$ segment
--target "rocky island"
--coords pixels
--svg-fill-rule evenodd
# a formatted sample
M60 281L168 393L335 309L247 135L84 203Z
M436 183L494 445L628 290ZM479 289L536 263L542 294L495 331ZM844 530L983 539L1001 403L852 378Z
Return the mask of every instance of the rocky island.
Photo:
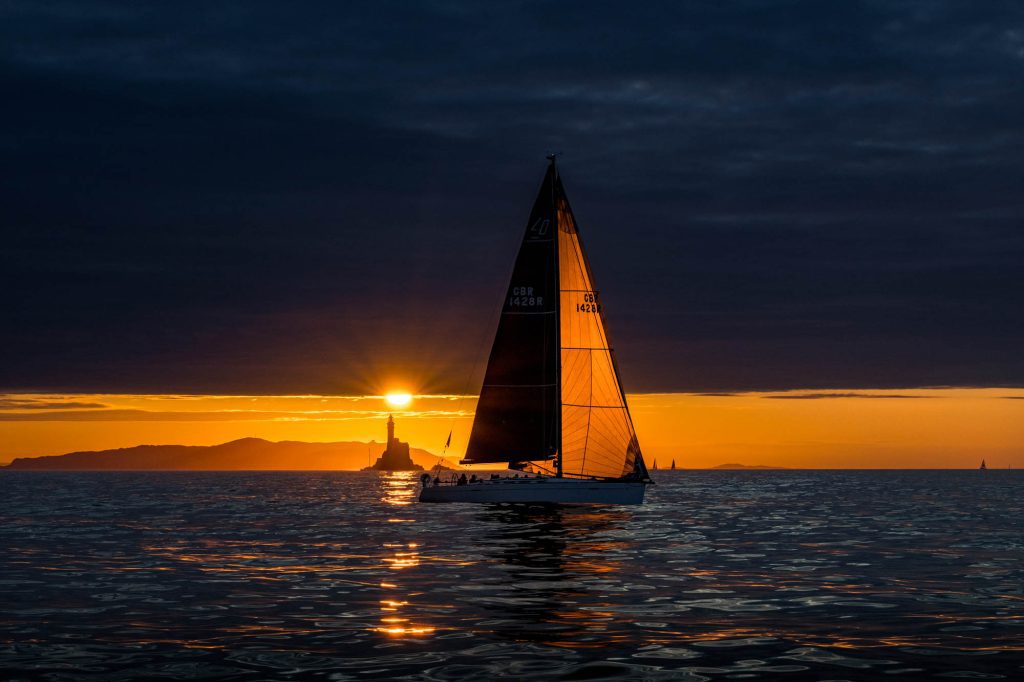
M401 441L394 435L395 427L393 416L389 415L387 426L387 434L386 449L372 466L366 467L363 471L422 471L423 467L413 462L410 456L409 444Z

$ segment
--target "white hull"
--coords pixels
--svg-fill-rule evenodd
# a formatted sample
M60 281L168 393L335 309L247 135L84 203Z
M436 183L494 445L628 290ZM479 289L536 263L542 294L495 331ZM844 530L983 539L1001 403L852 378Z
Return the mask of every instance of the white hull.
M548 477L530 478L502 478L457 485L448 484L423 487L420 492L419 501L441 503L459 502L476 503L552 503L575 504L639 504L643 502L646 484L641 482L596 481Z

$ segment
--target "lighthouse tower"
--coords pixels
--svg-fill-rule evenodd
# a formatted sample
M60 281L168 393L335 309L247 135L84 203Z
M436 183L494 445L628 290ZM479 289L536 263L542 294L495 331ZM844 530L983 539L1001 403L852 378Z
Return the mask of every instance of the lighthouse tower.
M377 460L373 466L367 468L368 470L389 471L421 471L422 467L414 463L410 456L409 444L401 441L395 436L395 424L393 415L389 415L387 423L387 436L386 449Z

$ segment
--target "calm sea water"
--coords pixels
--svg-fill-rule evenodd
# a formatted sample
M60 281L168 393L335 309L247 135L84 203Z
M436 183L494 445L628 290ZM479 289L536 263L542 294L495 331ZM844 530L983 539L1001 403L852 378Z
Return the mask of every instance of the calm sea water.
M698 680L737 679L1024 678L1024 474L1016 472L758 472L660 472L644 506L635 508L531 508L416 504L413 476L351 473L0 473L0 668L7 679L353 679L390 678L448 680L508 678Z

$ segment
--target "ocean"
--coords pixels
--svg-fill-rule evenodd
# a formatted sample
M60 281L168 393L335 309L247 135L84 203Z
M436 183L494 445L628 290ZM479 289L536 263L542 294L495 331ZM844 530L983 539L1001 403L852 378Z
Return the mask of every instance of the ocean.
M841 680L947 678L1024 679L1024 471L659 471L645 505L631 508L417 505L414 475L335 472L129 473L5 472L0 476L0 677L12 680L229 679L418 680L565 679L723 680L728 679Z

